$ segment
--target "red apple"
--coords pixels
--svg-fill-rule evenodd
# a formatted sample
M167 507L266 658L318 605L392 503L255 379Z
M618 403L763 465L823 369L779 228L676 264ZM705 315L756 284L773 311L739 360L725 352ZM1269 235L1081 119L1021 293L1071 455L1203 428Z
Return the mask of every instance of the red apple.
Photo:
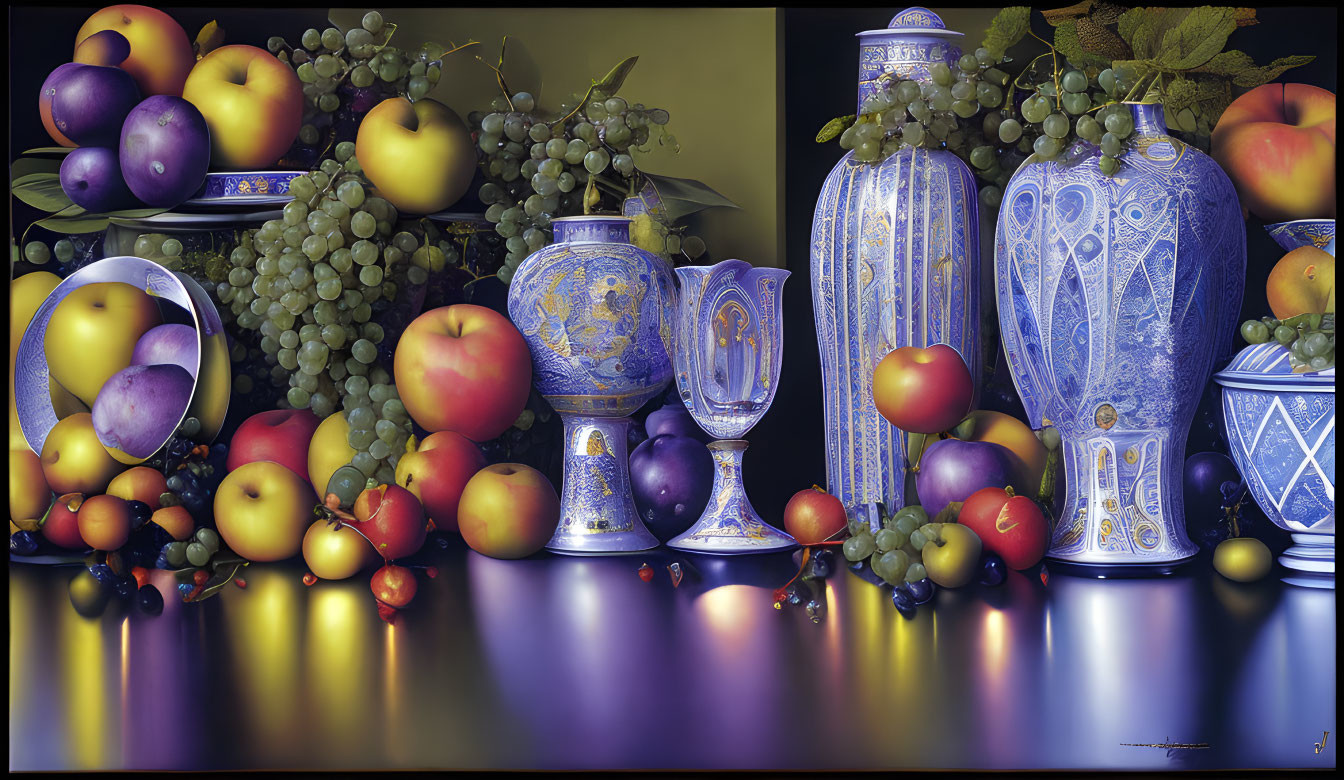
M394 357L395 381L406 409L415 422L430 432L453 430L476 442L488 441L507 430L523 410L530 391L532 375L531 357L527 345L516 328L505 316L482 306L459 304L424 312L407 327L398 341Z
M1312 85L1273 83L1257 87L1235 99L1222 113L1211 135L1211 154L1236 186L1243 206L1266 223L1313 218L1334 218L1336 210L1335 181L1335 126L1336 96L1331 92Z
M308 465L309 444L321 421L309 409L295 410L276 410L259 413L250 417L239 426L231 442L226 462L227 470L233 471L245 464L257 461L272 461L284 466L305 479L309 476Z
M529 466L513 463L488 465L471 478L463 492L458 513L460 532L469 546L478 552L495 558L514 559L526 557L540 551L553 535L559 520L560 505L556 492L544 475Z
M404 567L392 565L386 565L375 572L371 580L371 590L378 601L397 609L406 607L415 596L418 586L412 571Z
M428 516L439 530L458 532L457 511L463 489L472 476L486 465L485 457L477 445L462 435L451 431L441 431L426 437L415 452L404 454L397 463L395 482L415 495L421 502Z
M353 513L359 524L357 529L365 535L384 559L393 560L406 557L418 552L428 535L424 508L414 494L400 486L383 484L363 491L354 504Z
M63 548L81 550L88 547L80 533L78 524L77 513L84 500L83 493L67 493L58 497L53 504L41 529L43 536L49 541Z
M790 499L784 510L784 529L802 545L818 544L834 536L847 527L846 511L839 499L815 485L811 488L799 491Z
M974 531L981 540L985 549L998 554L1011 569L1021 570L1029 568L1040 562L1048 547L1050 532L1049 523L1037 505L1028 497L1014 494L1011 488L985 487L967 498L958 516L958 522Z
M945 431L960 422L970 410L974 388L970 372L960 354L953 348L943 343L924 348L909 346L896 349L884 357L875 368L873 382L875 403L879 412L893 425L906 432L931 434Z

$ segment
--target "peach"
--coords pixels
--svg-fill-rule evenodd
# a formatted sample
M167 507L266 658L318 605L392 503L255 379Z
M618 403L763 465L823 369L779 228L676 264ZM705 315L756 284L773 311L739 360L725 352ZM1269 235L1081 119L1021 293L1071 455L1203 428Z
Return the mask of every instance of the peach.
M115 30L129 42L130 54L118 65L133 76L143 97L155 95L181 96L184 84L196 61L192 46L184 29L170 16L161 10L140 5L125 4L106 7L90 15L76 34L74 62L92 64L99 58L107 56L103 46L81 47L85 40L104 30Z
M81 493L69 493L58 496L41 528L42 535L49 541L63 548L77 550L82 550L88 547L81 535L78 524L77 513L85 499Z
M87 545L97 550L108 551L117 550L126 544L131 530L131 517L129 505L126 500L111 495L95 495L86 499L80 507L77 514L77 522L80 535Z
M469 546L478 552L494 558L513 559L526 557L540 551L553 535L559 521L560 505L554 487L539 471L523 464L503 463L487 466L470 479L464 489L458 510L459 531Z
M195 528L194 520L188 510L180 505L162 507L153 512L150 520L166 530L176 541L185 541L193 535Z
M1335 94L1312 85L1273 83L1259 86L1234 100L1222 114L1211 135L1211 154L1236 186L1243 206L1265 222L1335 217Z
M51 504L52 493L43 473L39 457L26 447L22 449L11 449L9 455L9 502L11 522L40 519Z
M1321 314L1334 312L1335 280L1335 258L1327 252L1313 246L1302 246L1289 252L1280 259L1271 271L1267 281L1266 290L1269 304L1275 317L1281 320L1305 313Z
M302 125L303 101L302 85L292 69L265 50L245 45L229 45L213 50L197 63L185 81L182 96L199 110L206 120L211 135L211 165L216 168L263 169L275 163L293 144Z
M167 491L166 477L155 469L143 466L138 466L129 469L114 477L106 489L106 494L118 497L128 501L135 500L147 504L151 510L158 510L160 506L160 496Z
M49 432L42 448L41 461L43 473L52 489L59 494L75 492L89 494L102 493L110 482L124 467L110 455L99 440L93 426L91 414L82 413L69 416L57 422Z

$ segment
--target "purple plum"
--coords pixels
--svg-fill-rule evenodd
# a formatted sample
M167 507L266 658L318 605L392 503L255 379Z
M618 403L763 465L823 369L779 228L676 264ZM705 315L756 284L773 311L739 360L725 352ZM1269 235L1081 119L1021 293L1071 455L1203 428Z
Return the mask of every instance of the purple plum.
M944 439L934 443L925 450L916 477L916 489L921 507L932 517L952 502L961 502L980 489L987 487L1005 487L1011 484L1015 473L1013 455L1007 448L995 443ZM1020 486L1013 486L1021 493Z
M135 365L122 370L111 376L99 391L92 409L92 422L99 441L106 447L119 449L131 457L146 458L154 454L169 438L183 417L192 396L194 381L190 374L178 365Z
M112 147L86 146L72 150L60 166L60 181L62 189L72 202L91 213L100 213L134 207L135 199L124 181L116 151Z
M119 68L93 65L80 65L63 73L56 81L51 99L51 115L56 128L71 141L80 146L116 146L120 137L124 120L140 101L139 90L131 74Z
M139 338L132 353L131 365L175 364L186 370L193 378L197 377L199 344L196 329L182 324L165 324L152 328Z
M699 518L710 498L714 476L713 460L707 447L700 441L684 436L662 434L641 443L632 453L630 459L630 476L634 501L646 526L661 541L666 541L683 532Z
M150 206L171 208L191 198L202 186L210 161L210 134L204 118L196 107L182 98L166 95L154 95L134 107L126 118L120 137L120 159L122 173L131 192L140 200Z
M650 438L665 434L671 434L695 439L705 444L713 439L699 426L681 401L677 399L650 413L645 420L645 430Z

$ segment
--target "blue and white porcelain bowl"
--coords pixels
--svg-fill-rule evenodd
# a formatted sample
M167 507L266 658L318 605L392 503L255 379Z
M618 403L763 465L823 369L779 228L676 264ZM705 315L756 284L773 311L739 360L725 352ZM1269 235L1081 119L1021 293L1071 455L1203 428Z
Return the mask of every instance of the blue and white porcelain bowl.
M1334 255L1335 219L1304 219L1267 225L1266 230L1277 244L1287 252L1303 246L1315 246Z
M1222 388L1226 432L1232 455L1259 506L1275 524L1291 533L1294 544L1278 560L1287 568L1318 573L1334 574L1335 480L1335 368L1309 373L1292 373L1287 349L1274 341L1245 347L1230 364L1213 378Z

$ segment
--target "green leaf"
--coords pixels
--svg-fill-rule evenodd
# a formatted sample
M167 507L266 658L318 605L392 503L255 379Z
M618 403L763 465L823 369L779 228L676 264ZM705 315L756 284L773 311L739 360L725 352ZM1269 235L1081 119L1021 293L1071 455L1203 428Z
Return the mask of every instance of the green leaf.
M818 133L815 139L817 143L825 143L830 141L842 134L847 128L855 123L856 115L849 115L831 119Z
M1137 29L1145 17L1147 12L1142 8L1133 8L1120 15L1117 24L1117 33L1132 47Z
M1239 87L1251 88L1271 82L1287 70L1304 65L1314 60L1315 56L1307 55L1296 55L1275 59L1269 65L1247 69L1234 77L1232 82Z
M1190 13L1192 9L1184 8L1163 8L1159 9L1133 9L1142 12L1139 17L1137 27L1132 31L1133 38L1127 38L1136 59L1150 59L1156 57L1167 31L1178 27ZM1123 15L1120 22L1125 21Z
M59 175L59 171L62 161L58 159L35 157L19 157L11 166L11 185L17 184L30 175L43 173Z
M1225 47L1228 37L1236 27L1235 13L1233 8L1204 6L1192 9L1178 25L1163 34L1161 45L1156 56L1158 63L1166 69L1185 70L1204 64Z
M1185 109L1193 107L1196 103L1199 91L1198 86L1192 79L1176 78L1166 86L1162 102L1168 111L1174 115Z
M93 233L107 228L110 221L106 216L89 216L83 215L64 217L53 215L38 221L34 224L56 233L75 234Z
M1101 68L1111 67L1111 61L1105 58L1087 51L1083 47L1078 37L1076 21L1071 19L1057 23L1055 27L1054 46L1065 58L1068 62L1079 68L1086 68L1090 66Z
M645 173L646 177L654 186L665 210L668 223L675 223L684 217L708 208L715 207L740 208L738 205L703 183L695 180L669 177Z
M127 220L142 219L166 212L170 209L157 207L144 207L146 208L126 209L107 212L103 215L114 219L122 219Z
M1031 9L1023 5L1003 8L995 17L985 35L982 46L990 51L995 58L1001 58L1008 49L1022 39L1029 30Z
M603 92L610 96L616 94L639 59L636 55L625 59L612 68L604 78L594 84L594 90Z
M1253 59L1242 51L1233 49L1221 52L1215 55L1209 60L1192 71L1199 73L1208 73L1226 76L1234 76L1242 72L1255 67Z
M12 194L28 205L46 212L58 212L72 204L61 188L58 174L28 174L23 183L17 183L11 187Z
M64 156L73 150L76 147L53 146L55 147L40 147L27 150L21 154L28 155L39 155L43 154Z

